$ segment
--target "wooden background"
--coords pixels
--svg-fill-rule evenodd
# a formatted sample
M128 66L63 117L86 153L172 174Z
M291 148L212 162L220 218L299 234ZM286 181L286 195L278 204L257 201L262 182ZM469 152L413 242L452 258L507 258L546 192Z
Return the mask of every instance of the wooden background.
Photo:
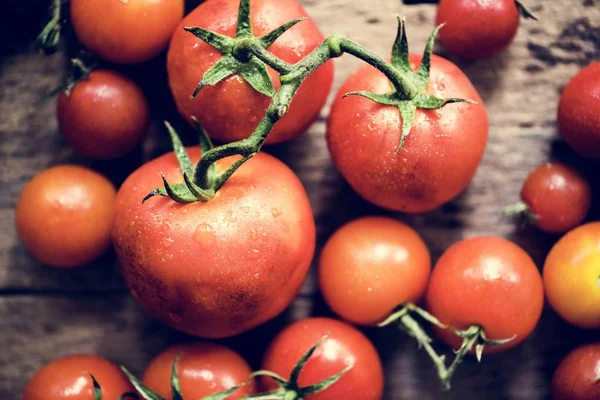
M144 313L125 289L112 253L92 265L73 271L59 271L41 265L31 258L16 237L13 224L13 210L22 187L34 174L52 165L69 162L91 165L70 150L56 128L54 100L41 105L35 103L65 78L67 62L63 52L47 58L37 53L32 42L43 20L45 0L7 1L0 8L0 243L0 399L16 399L35 370L51 360L70 353L87 352L102 355L140 374L151 358L173 342L191 339L158 323ZM516 41L503 55L477 63L453 59L471 78L488 106L491 122L491 136L484 160L471 186L458 198L435 212L411 216L393 214L417 229L429 244L434 261L451 244L470 235L491 234L504 236L525 247L541 268L545 255L557 238L539 233L533 229L517 230L511 220L500 219L501 206L514 202L528 170L550 159L569 161L592 179L595 197L600 200L600 166L577 158L558 138L555 118L557 101L562 87L583 66L600 58L600 4L594 0L524 0L541 22L523 21ZM526 400L549 398L549 381L558 361L578 344L600 339L600 333L580 331L561 322L552 311L546 308L540 325L531 338L517 348L503 354L485 357L481 365L469 359L456 375L452 392L440 393L433 369L425 355L417 351L415 344L393 328L365 330L380 351L386 370L386 399L499 399ZM318 228L318 251L328 236L343 223L361 215L387 214L358 198L332 166L325 144L324 134L328 107L305 136L287 144L266 149L286 162L299 174L310 196ZM302 0L304 6L326 34L340 32L387 57L396 31L395 13L406 16L412 50L420 52L433 26L435 5L403 6L399 0ZM188 145L194 143L194 136L176 115L164 78L164 56L143 66L122 68L142 84L152 103L154 123L146 143L123 160L91 164L118 184L138 165L169 150L169 141L159 122L167 118L180 128ZM295 303L279 318L239 337L224 340L257 367L263 350L270 340L288 321L312 315L330 315L310 276ZM360 63L347 55L336 61L336 88ZM600 201L596 203L589 219L600 220ZM445 55L442 47L436 53Z

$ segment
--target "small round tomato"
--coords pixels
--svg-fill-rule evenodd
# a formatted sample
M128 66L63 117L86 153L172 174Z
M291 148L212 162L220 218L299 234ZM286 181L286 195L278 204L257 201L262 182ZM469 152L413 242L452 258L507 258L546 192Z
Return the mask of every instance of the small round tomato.
M293 323L277 335L266 351L261 369L271 371L289 380L293 368L301 357L321 339L327 336L306 363L299 376L298 385L302 388L322 381L342 371L350 365L354 366L334 384L321 392L305 397L311 400L379 400L383 395L383 374L381 362L375 348L363 334L354 328L336 320L325 318L310 318ZM269 378L265 378L263 382L266 390L276 389L276 384Z
M595 343L581 346L577 348L570 353L562 360L554 374L552 381L552 400L596 400L600 398L600 343Z
M431 268L429 251L420 236L409 226L389 218L377 217L367 217L350 222L342 227L328 240L321 254L318 273L319 283L323 296L333 311L349 321L360 324L372 325L382 321L400 304L408 302L415 303L419 301L424 293Z
M255 90L238 75L231 76L214 86L205 86L193 100L189 97L206 72L222 58L221 52L182 29L186 27L201 27L229 37L235 36L237 23L239 0L211 0L203 3L183 19L171 41L168 54L168 71L170 87L180 113L186 118L196 117L213 139L226 142L236 141L249 137L265 114L271 99ZM333 80L333 64L329 61L308 77L299 88L285 117L278 122L266 141L267 144L284 142L302 134L318 116L327 99ZM308 16L297 0L252 0L251 5L251 25L255 36L259 37L292 20ZM324 38L313 21L308 19L289 30L268 48L271 53L289 63L296 63L323 42ZM268 67L271 79L276 89L280 86L277 72Z
M142 204L143 197L156 188L162 187L161 172L171 184L182 183L182 173L175 156L172 152L142 166L127 179L118 192L113 240L125 280L134 296L153 316L179 330L202 337L217 338L239 334L276 316L292 301L303 282L313 256L315 243L315 225L309 201L301 183L295 174L280 161L266 154L259 154L243 164L210 201L182 204L165 197L153 198ZM229 158L217 163L222 173L235 161ZM197 161L201 155L197 148L189 148L190 159Z
M63 165L51 168L35 176L24 188L17 202L15 217L16 230L25 247L41 262L58 268L70 268L89 263L98 257L109 248L115 199L115 189L111 182L99 174L86 168L70 165Z
M569 232L556 243L548 255L544 265L543 274L544 284L547 298L552 308L565 320L571 324L582 328L595 329L600 329L600 221L583 225Z
M113 71L101 70L92 71L86 79L77 83L70 93L63 92L59 95L57 103L57 114L59 129L75 150L89 158L98 159L109 159L122 156L140 142L147 130L149 119L149 107L143 93L134 82L127 77Z
M542 279L533 261L526 252L514 243L498 237L478 237L461 241L447 250L439 260L433 270L427 292L426 299L428 310L442 322L454 328L463 330L473 325L480 326L489 340L513 339L507 343L494 347L485 347L485 352L494 352L514 347L531 334L540 318L542 312L544 297ZM435 328L441 339L454 348L459 348L462 339L449 329L444 330Z
M228 389L234 386L245 384L252 371L246 361L235 352L224 346L213 343L193 343L173 346L164 351L151 361L144 374L142 382L166 400L172 400L171 380L173 363L176 356L181 355L177 364L177 371L181 387L181 394L184 399L199 399ZM241 399L252 393L252 386L243 385L226 399L231 400Z
M24 390L21 400L92 400L94 391L93 381L90 375L91 374L100 386L103 400L117 399L125 393L131 393L135 391L125 376L117 366L102 358L91 355L71 355L53 361L38 371L28 383Z
M112 62L129 64L143 62L151 59L158 55L167 45L172 34L183 16L185 0L70 0L70 21L78 38L84 46L104 59Z
M576 152L585 157L596 159L600 159L600 115L598 111L600 107L600 62L594 62L581 70L567 85L561 95L558 110L558 122L560 134L567 144Z

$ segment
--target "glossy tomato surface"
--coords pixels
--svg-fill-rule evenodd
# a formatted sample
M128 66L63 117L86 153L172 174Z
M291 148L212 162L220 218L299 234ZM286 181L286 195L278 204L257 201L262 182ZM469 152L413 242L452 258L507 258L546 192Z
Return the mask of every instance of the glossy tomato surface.
M143 93L131 79L114 71L102 70L97 70L90 73L88 78L78 83L70 93L63 92L59 95L57 103L57 114L59 129L76 151L90 158L97 159L109 159L123 156L142 140L147 131L149 119L149 107Z
M593 222L581 226L569 232L558 241L549 253L545 262L543 272L544 284L548 301L553 309L564 319L571 324L582 328L595 329L600 329L600 222Z
M333 385L321 392L306 397L307 400L379 400L383 394L383 374L381 362L376 350L368 339L356 329L339 321L327 318L309 318L294 323L283 330L272 342L266 352L261 369L274 372L288 379L297 361L325 335L327 336L308 361L300 374L298 383L301 388L317 383L338 373L350 365L355 365ZM276 389L275 384L270 380L266 379L262 382L267 390Z
M449 61L434 55L432 59L430 80L427 93L443 98L456 97L473 100L479 104L450 104L438 110L417 110L413 128L401 151L396 152L400 142L402 121L397 107L382 105L358 96L341 97L348 92L366 90L381 94L391 91L390 81L374 67L366 66L358 70L346 80L338 93L328 120L327 134L328 146L335 164L350 185L365 199L379 206L394 210L413 213L430 211L449 201L460 193L470 182L482 158L488 138L488 116L482 101L472 84L459 68ZM411 55L410 60L414 70L420 65L421 56Z
M142 381L151 389L167 400L172 400L171 378L173 362L176 356L181 355L177 365L177 370L183 399L201 399L212 394L218 393L237 385L245 384L252 371L246 361L235 352L224 346L213 343L191 343L171 347L161 353L153 359L146 369ZM227 400L237 400L252 393L252 386L245 385L229 396Z
M552 381L552 400L596 400L600 398L600 342L579 347L571 352L562 360L554 374Z
M111 182L101 175L89 169L73 165L61 165L45 170L34 177L24 188L17 202L15 213L16 230L22 242L37 260L48 265L61 268L73 268L93 261L106 251L110 245L110 238L115 202L115 189Z
M526 252L514 243L501 238L484 236L464 240L454 245L445 252L434 267L428 288L426 299L428 310L442 322L458 329L466 329L472 325L478 325L483 328L488 339L495 340L515 338L506 344L496 347L486 347L486 352L495 352L507 349L515 346L527 338L535 328L541 316L544 298L542 280L535 264ZM460 346L461 340L451 330L436 330L443 341L456 349Z
M168 198L153 198L142 204L141 200L152 190L162 186L161 172L170 183L182 182L182 173L172 152L143 165L128 178L118 192L113 240L125 280L134 296L153 316L179 330L202 337L215 338L230 336L246 331L276 316L290 303L302 284L313 256L315 241L315 225L310 205L302 184L291 170L275 158L261 153L247 162L233 175L211 201L181 205ZM218 165L223 172L234 160L229 159ZM197 162L199 150L190 148L190 157Z
M93 390L93 382L90 375L91 373L101 387L102 399L118 399L122 394L134 392L133 388L125 376L117 366L106 360L97 356L80 354L68 356L53 361L42 368L34 375L25 388L21 400L90 400L94 399Z
M320 289L326 301L335 313L347 320L359 324L374 325L386 318L397 306L408 302L417 303L424 294L431 267L429 251L418 233L408 226L391 218L377 217L364 217L351 222L341 227L327 242L321 254L318 273Z
M167 45L172 34L183 16L184 8L184 0L70 0L70 21L78 38L84 46L102 58L111 62L129 64L147 61L158 55Z
M238 75L232 76L214 86L205 86L194 100L189 97L204 75L221 57L220 52L184 30L183 27L201 27L233 38L236 30L239 0L212 0L203 3L183 20L173 36L169 49L168 58L169 83L180 113L186 118L196 116L212 138L227 142L239 140L249 137L265 114L270 102L268 97L256 91ZM328 96L333 81L333 64L329 61L304 81L293 100L286 116L278 122L268 138L266 143L277 143L289 140L303 133L317 117ZM261 36L289 21L308 16L297 0L252 0L251 5L251 19L254 36ZM268 50L288 63L295 63L317 47L324 39L313 20L309 19L300 23L281 36ZM276 89L280 86L277 73L269 68L271 77Z

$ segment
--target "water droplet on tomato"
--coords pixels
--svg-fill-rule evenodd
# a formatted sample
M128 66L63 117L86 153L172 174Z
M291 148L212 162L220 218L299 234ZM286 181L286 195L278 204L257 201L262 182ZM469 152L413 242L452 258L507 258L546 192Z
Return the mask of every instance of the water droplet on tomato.
M247 258L251 260L255 260L259 258L260 256L260 251L257 249L252 249L254 250L250 250L247 255Z
M162 243L165 248L168 248L172 246L174 242L174 240L170 237L166 237L162 239Z
M212 245L216 242L216 236L213 227L206 223L200 223L197 227L193 236L193 240L198 244L204 247L208 247Z
M251 238L252 240L256 240L258 235L257 234L256 230L252 228L251 229Z
M276 208L272 208L271 211L272 216L275 218L276 218L282 215L282 212Z
M240 209L246 214L248 214L250 210L250 207L246 206L242 206Z

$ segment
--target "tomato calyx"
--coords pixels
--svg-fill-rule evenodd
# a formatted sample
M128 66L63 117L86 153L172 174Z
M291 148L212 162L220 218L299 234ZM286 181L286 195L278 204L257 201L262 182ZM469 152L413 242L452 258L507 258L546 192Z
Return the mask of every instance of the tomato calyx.
M98 382L95 378L90 372L86 372L90 377L92 381L93 387L93 400L101 400L103 399L102 395L102 391L101 387ZM136 399L138 398L136 394L134 393L125 393L120 396L117 400Z
M79 52L79 56L71 59L70 62L70 67L71 71L67 80L62 84L51 91L40 100L40 103L44 103L60 93L63 92L69 97L74 87L80 82L86 80L98 64L98 58L93 54L87 51L83 50Z
M49 55L54 53L57 51L60 40L62 27L61 18L62 4L61 0L53 0L50 6L49 11L51 17L38 36L36 40L36 45L44 54Z
M502 213L504 217L513 217L521 228L527 225L534 224L539 220L539 216L533 212L533 210L524 202L521 201L514 204L508 206L503 209Z
M537 21L538 21L537 17L534 16L520 1L516 0L515 0L515 4L521 16L525 19L531 19Z

